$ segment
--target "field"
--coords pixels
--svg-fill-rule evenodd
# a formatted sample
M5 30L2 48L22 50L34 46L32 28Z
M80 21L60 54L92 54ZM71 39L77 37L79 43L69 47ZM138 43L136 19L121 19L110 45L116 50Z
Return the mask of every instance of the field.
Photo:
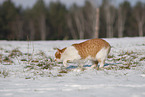
M88 61L84 64L84 68L77 66L77 63L69 63L69 68L64 68L61 62L57 63L54 60L54 55L56 51L56 48L63 48L69 46L74 43L79 43L85 40L75 40L53 41L0 41L0 97L145 97L145 37L135 37L133 38L105 38L105 40L109 42L111 46L111 51L106 62L104 69L90 69L91 63L92 62Z

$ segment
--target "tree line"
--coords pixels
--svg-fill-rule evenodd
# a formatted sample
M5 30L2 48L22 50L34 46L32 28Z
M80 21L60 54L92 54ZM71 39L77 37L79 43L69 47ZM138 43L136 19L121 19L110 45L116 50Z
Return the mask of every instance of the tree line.
M86 0L84 6L79 6L75 4L74 4L68 8L65 5L58 1L47 4L42 0L37 0L37 1L32 8L23 9L21 6L17 7L15 5L11 0L5 0L0 6L0 39L3 40L52 40L73 39L79 39L98 38L103 38L108 37L106 38L119 37L123 37L144 36L145 34L145 4L141 2L137 2L135 6L131 6L130 2L126 1L123 2L116 6L112 4L113 0L102 0L102 1L101 5L95 6L88 0Z

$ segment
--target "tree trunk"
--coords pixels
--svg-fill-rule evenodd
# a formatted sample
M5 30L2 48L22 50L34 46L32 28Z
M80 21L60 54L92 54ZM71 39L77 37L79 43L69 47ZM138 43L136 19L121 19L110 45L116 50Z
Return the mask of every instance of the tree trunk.
M77 39L76 31L74 29L72 22L71 16L68 16L67 21L68 26L70 30L71 35L73 39Z
M106 19L107 35L108 38L112 38L114 36L113 33L113 26L115 19L115 11L114 13L115 10L110 8L112 7L110 5L106 5L105 11Z
M34 23L31 19L29 23L30 31L30 40L35 40L35 32Z
M96 10L96 27L95 38L99 38L99 16L100 12L98 7Z
M84 23L83 22L85 21L83 15L83 13L81 12L76 12L76 13L74 17L74 18L76 25L79 36L79 39L84 39Z
M127 11L122 9L124 8L121 6L120 7L118 10L118 37L121 37L119 38L123 37L124 27L125 24Z
M76 31L75 31L72 23L72 19L70 15L68 15L67 19L67 23L70 30L71 35L73 39L77 39Z
M134 16L137 22L138 28L138 33L141 38L143 35L143 28L145 21L145 8L144 4L143 4L140 2L138 2L134 9Z
M14 27L15 25L14 29L15 27L15 37L18 41L19 40L23 38L23 21L19 18L21 17L17 16L15 22L14 20L15 24Z
M123 33L124 27L122 26L124 26L122 22L123 22L123 19L122 18L118 16L118 36L119 38L123 37Z
M119 38L123 37L123 28L124 30L123 26L120 25L120 27L118 27L118 36Z
M109 23L107 26L107 36L108 38L112 38L113 37L112 32L111 25Z
M143 35L143 25L142 21L139 21L138 28L139 32L139 36L142 37Z
M18 21L17 25L18 24L17 26L18 30L18 34L17 39L19 40L23 38L23 28L22 30L23 26L23 22L22 21Z
M46 40L46 29L45 16L43 13L40 17L40 30L41 40Z

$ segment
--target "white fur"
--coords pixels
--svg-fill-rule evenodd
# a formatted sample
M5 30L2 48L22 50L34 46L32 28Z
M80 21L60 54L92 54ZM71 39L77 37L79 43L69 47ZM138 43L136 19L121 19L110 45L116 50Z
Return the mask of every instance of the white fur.
M104 67L104 63L108 55L108 52L109 48L102 48L96 55L96 59L102 61L100 63L100 67Z
M63 62L64 66L67 66L67 61L72 61L73 62L75 60L80 60L81 58L82 57L78 54L78 50L73 46L69 46L71 47L67 47L65 51L61 54L61 59Z
M61 59L59 60L62 60L65 67L67 67L67 61L69 61L73 62L81 59L81 57L78 52L78 50L73 46L69 46L71 47L67 47L65 51L61 54ZM95 61L100 60L101 62L100 63L100 67L103 67L104 65L105 60L107 57L109 48L103 48L96 54L96 58L91 58L93 57L89 56L85 59L83 60L91 60Z
M102 59L103 60L107 58L108 50L109 49L103 48L96 54L96 59Z

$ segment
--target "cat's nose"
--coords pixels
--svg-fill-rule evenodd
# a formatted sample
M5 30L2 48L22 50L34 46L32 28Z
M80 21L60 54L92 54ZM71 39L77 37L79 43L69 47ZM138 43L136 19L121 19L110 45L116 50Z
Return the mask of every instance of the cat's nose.
M56 57L55 60L56 61L57 61Z
M53 59L57 62L59 61L57 58Z

